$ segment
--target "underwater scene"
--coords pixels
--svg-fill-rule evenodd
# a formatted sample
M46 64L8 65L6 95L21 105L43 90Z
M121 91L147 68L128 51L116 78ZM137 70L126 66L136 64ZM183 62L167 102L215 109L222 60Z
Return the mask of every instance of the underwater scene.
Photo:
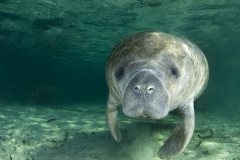
M154 160L163 159L186 160L240 160L240 0L89 0L0 0L0 160Z

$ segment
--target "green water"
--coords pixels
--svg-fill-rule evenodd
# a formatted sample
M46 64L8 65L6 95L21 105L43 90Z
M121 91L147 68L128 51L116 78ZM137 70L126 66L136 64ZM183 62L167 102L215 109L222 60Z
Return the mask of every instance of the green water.
M118 42L127 36L140 31L160 31L170 33L178 36L187 38L198 45L204 52L208 60L210 68L210 79L208 87L205 93L208 97L206 101L213 103L218 103L222 108L230 101L225 99L227 98L239 105L239 91L240 87L239 64L240 57L239 53L240 35L240 0L226 1L202 1L200 2L188 0L184 1L176 1L172 0L164 1L144 0L129 1L125 0L121 1L115 0L97 1L67 1L63 0L59 1L20 1L2 0L0 3L0 68L0 77L1 101L10 102L33 103L74 102L91 101L98 102L102 102L106 101L108 92L106 85L104 71L107 56L115 45ZM40 90L48 90L54 94L42 102L33 102Z
M205 55L209 63L210 75L208 86L203 95L196 101L195 106L213 113L220 113L228 118L233 113L240 113L240 0L205 0L199 1L191 0L88 0L0 0L0 104L7 104L35 105L46 106L85 103L106 105L108 90L105 78L105 66L108 55L118 42L128 36L138 32L147 31L160 31L186 38L198 45Z

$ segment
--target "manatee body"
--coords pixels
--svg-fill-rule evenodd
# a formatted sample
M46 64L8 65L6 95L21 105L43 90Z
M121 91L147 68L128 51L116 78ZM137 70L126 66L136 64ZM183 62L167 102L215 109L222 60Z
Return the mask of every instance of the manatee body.
M116 120L117 120L118 109L122 106L124 114L130 117L158 119L164 118L171 110L178 109L180 113L178 123L172 134L160 149L157 155L161 158L170 158L175 156L184 150L191 138L194 130L195 118L193 101L203 92L207 84L209 73L207 60L201 50L195 45L189 41L169 34L158 32L142 32L129 37L117 44L108 57L106 68L106 76L109 89L109 94L106 111L106 119L109 129L115 140L119 142L121 139L121 133Z

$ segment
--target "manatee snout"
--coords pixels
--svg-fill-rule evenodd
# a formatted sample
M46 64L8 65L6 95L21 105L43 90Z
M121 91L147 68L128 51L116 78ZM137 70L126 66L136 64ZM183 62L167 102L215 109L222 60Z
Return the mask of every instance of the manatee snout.
M169 108L169 95L166 89L159 76L153 72L151 71L147 71L143 70L136 73L132 76L127 84L123 94L123 111L127 116L131 117L146 118L159 119L164 117L168 114Z

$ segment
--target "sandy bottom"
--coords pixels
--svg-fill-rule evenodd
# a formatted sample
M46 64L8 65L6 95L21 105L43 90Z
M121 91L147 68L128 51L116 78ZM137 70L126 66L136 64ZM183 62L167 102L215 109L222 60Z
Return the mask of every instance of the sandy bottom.
M105 122L105 105L83 105L79 105L60 107L25 106L17 105L12 106L0 105L0 160L7 160L69 160L123 160L158 160L157 152L171 133L176 125L177 120L177 116L170 116L160 121L146 121L129 118L120 113L118 118L122 133L123 138L120 143L114 141L106 127ZM232 115L228 118L224 118L221 114L212 114L206 111L200 111L196 113L196 128L193 137L188 146L181 154L174 159L178 160L183 159L192 159L207 160L225 159L230 160L235 159L240 159L240 112ZM205 137L210 137L202 140L198 135ZM212 130L214 136L210 136Z

